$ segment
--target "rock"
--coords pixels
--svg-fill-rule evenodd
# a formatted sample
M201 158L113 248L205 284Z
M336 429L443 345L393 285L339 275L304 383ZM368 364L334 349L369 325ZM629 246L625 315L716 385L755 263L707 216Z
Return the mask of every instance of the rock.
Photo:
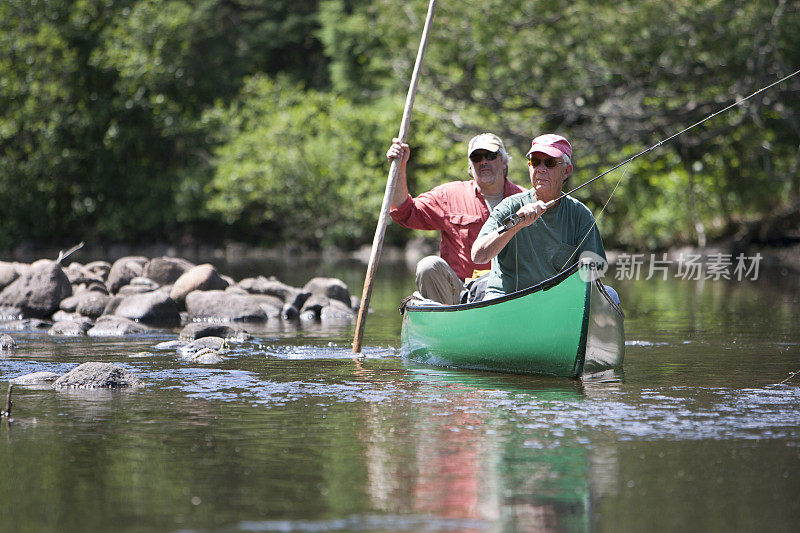
M83 320L78 319L74 320L69 320L56 322L48 331L48 334L52 336L85 336L87 331L94 325L90 318L83 317Z
M287 319L292 319L298 316L305 303L311 295L311 293L302 291L298 291L291 299L287 300L282 309L282 316Z
M61 301L72 294L72 288L66 275L58 264L49 260L39 262L28 271L21 275L0 292L0 315L3 315L2 308L18 310L20 315L25 318L47 318L57 311Z
M267 278L263 276L259 276L255 278L245 278L238 283L238 286L252 294L270 295L279 298L282 302L286 302L294 298L297 293L302 292L300 289L293 287L281 282L273 277Z
M142 381L130 371L118 365L112 363L92 362L86 362L58 378L54 383L55 388L111 388L134 387L142 385Z
M63 269L68 278L72 286L86 285L92 283L97 283L104 286L104 278L96 274L78 263L73 262L67 267Z
M177 350L186 345L190 342L183 340L174 340L172 341L166 341L153 346L153 350Z
M267 316L268 320L276 320L281 318L284 304L277 297L269 295L250 295L249 297L258 304Z
M60 310L72 313L76 313L91 318L96 318L103 314L108 304L112 297L97 291L84 291L69 297L61 301L60 306Z
M11 351L15 350L17 345L15 340L9 335L5 334L0 335L0 351Z
M154 258L145 265L142 275L154 281L160 285L168 285L173 284L186 272L195 267L195 265L185 259L172 257L162 257L160 258Z
M218 337L203 337L177 349L180 355L191 358L199 351L205 349L210 349L219 352L226 350L227 346L225 339Z
M214 364L224 361L223 357L216 351L212 349L207 348L203 348L191 356L191 361L202 364Z
M3 323L3 329L10 330L21 331L46 330L53 326L53 322L52 321L37 319L24 319L22 320L15 320Z
M143 276L139 276L132 279L129 283L128 287L137 287L145 289L148 291L153 291L157 289L163 285L147 277Z
M104 261L94 261L84 265L84 268L100 277L104 282L108 277L109 273L112 267L111 263Z
M170 295L173 300L182 308L188 294L195 291L204 291L223 290L228 287L228 283L223 279L212 265L208 264L202 264L187 271L176 280L171 290Z
M193 291L185 298L186 310L193 319L221 321L258 322L268 321L267 315L257 302L249 296L228 293L221 290L213 290L211 291Z
M103 312L103 315L113 315L118 307L127 296L121 295L114 295L109 299Z
M115 337L133 334L138 334L150 331L147 327L122 316L108 315L103 315L98 319L93 327L87 331L87 335L91 337L105 337L103 336Z
M22 319L23 313L22 309L20 307L0 306L0 322L13 321L18 321Z
M291 320L297 318L299 315L299 310L294 305L286 303L283 307L281 311L281 315L284 319Z
M338 300L330 300L328 305L323 307L320 312L320 320L325 322L352 321L356 316L356 314L351 307Z
M2 262L0 260L0 291L1 291L19 277L16 265L14 263Z
M149 292L153 292L154 287L150 287L146 285L140 284L130 284L120 288L116 295L118 295L127 297L132 295L148 293Z
M231 285L231 286L226 287L225 292L232 294L247 295L252 294L250 293L244 289L236 285Z
M76 312L77 305L78 301L78 296L74 294L66 298L61 301L59 305L60 310L68 313L72 313Z
M79 295L79 300L75 310L78 313L84 316L95 319L101 316L105 311L109 303L113 298L107 294L103 294L95 291L89 291Z
M40 371L16 377L9 380L10 383L15 385L26 386L48 384L50 385L60 377L60 375L54 372L44 371Z
M323 307L330 305L331 300L327 297L318 293L316 294L312 294L305 302L300 310L301 317L308 317L310 312L313 315L315 319L319 319Z
M303 289L304 292L308 292L314 295L324 296L332 300L338 300L350 306L351 297L347 285L339 279L335 278L330 278L316 277L307 282Z
M97 292L108 295L110 293L106 287L104 282L91 281L91 282L81 284L77 285L73 285L73 293L77 294L77 293L89 291L93 292Z
M73 312L68 312L63 310L59 310L54 313L51 318L54 323L62 321L66 321L78 319L81 315L77 313Z
M180 313L176 303L165 293L157 291L127 296L121 301L114 312L115 315L127 318L136 321L151 324L167 326L174 326L180 324Z
M144 266L148 262L147 258L139 256L128 256L119 259L113 264L108 274L106 285L108 289L111 293L116 293L124 286L129 284L132 279L142 275Z
M179 335L181 339L185 339L194 340L205 337L217 337L239 341L249 340L252 336L243 329L223 324L217 324L202 322L193 322L186 325L181 331Z

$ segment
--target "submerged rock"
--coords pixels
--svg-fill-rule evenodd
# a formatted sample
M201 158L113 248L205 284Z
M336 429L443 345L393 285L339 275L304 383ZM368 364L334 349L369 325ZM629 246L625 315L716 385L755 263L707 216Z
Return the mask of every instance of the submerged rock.
M86 362L58 378L54 383L55 388L116 388L140 386L144 384L135 374L121 366L112 363L92 362Z
M11 384L24 386L48 384L50 385L58 379L61 375L54 372L44 371L40 371L10 379L9 381Z
M205 349L209 349L218 352L224 351L227 347L225 339L218 337L203 337L177 349L180 355L190 358L193 358L196 353Z
M0 335L0 351L11 351L15 350L17 345L15 340L9 335L5 334Z
M189 344L189 342L184 340L174 340L162 342L152 347L153 350L177 350L180 348Z
M217 351L209 348L204 348L195 353L189 358L194 362L202 364L215 364L223 361L225 359Z
M57 322L48 330L48 334L52 336L85 336L87 331L94 325L90 318L85 317L81 319L66 320Z

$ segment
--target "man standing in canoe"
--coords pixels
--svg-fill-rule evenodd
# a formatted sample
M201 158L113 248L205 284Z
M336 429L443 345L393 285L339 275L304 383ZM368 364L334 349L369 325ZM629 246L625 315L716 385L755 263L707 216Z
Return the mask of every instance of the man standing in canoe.
M492 133L483 133L472 138L468 146L468 173L472 179L468 181L453 181L438 186L414 198L409 194L406 175L406 166L410 156L410 147L395 138L387 153L388 160L399 159L399 172L391 204L390 216L395 222L409 229L436 230L441 232L440 256L428 256L419 261L416 271L416 280L419 296L448 305L459 303L466 279L471 278L476 270L485 270L489 268L489 261L472 261L471 256L472 245L492 209L505 198L524 190L507 179L509 157L501 139Z
M473 246L471 256L476 263L492 262L484 299L489 299L530 287L554 276L577 261L587 251L606 260L602 239L591 211L581 202L567 195L549 207L545 204L561 197L563 185L572 172L572 147L565 137L547 133L533 139L531 148L527 154L531 189L508 198L499 204L485 224ZM514 214L519 217L519 223L502 233L504 221Z

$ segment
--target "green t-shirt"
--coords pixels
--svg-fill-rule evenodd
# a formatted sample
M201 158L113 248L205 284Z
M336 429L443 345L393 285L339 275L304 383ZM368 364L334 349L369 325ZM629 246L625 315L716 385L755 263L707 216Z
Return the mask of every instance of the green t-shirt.
M520 230L492 261L487 288L487 296L510 293L530 287L554 276L569 266L577 262L584 251L591 251L606 260L604 247L592 213L585 205L569 195L560 200L556 206L550 208L533 224ZM533 190L529 190L506 198L495 208L481 230L480 237L502 228L502 221L526 204L535 202Z

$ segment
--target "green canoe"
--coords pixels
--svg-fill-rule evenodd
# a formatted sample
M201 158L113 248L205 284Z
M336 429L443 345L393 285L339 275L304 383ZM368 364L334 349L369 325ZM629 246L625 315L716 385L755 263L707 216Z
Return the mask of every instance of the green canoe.
M533 287L492 300L451 306L427 305L412 300L405 308L401 334L403 355L414 361L441 366L515 373L533 373L576 378L621 367L624 355L623 312L611 298L599 278L593 263L583 262L574 265L556 276Z

